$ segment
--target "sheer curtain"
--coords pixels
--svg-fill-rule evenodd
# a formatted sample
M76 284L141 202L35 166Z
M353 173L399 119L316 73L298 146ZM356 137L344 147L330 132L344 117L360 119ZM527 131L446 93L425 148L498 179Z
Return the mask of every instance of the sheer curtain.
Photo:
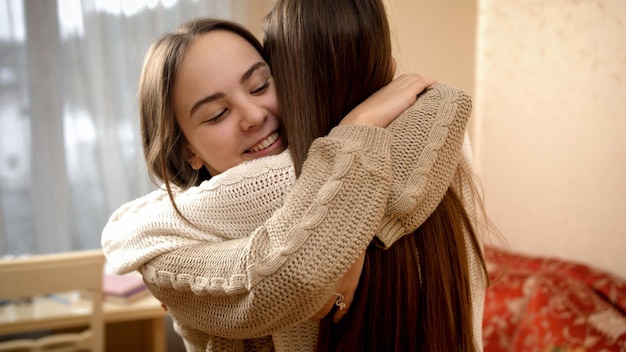
M243 23L258 34L260 19L270 8L273 1L245 0L234 1L216 0L0 0L0 255L18 255L32 253L47 253L100 247L101 231L111 213L123 203L153 190L155 186L148 179L139 138L136 92L143 57L151 41L188 19L198 16L207 16L231 19Z

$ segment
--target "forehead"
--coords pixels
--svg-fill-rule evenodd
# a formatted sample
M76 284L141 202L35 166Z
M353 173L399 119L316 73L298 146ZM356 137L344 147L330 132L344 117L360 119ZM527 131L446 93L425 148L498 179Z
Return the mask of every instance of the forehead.
M185 54L182 64L182 70L195 74L199 74L207 70L214 70L218 72L230 72L242 69L246 70L249 67L242 67L248 64L262 60L261 56L251 44L239 35L225 30L215 30L197 37L192 43Z
M199 35L192 43L188 52L187 56L198 50L204 50L217 51L225 53L244 52L255 55L259 55L254 46L238 34L227 30L218 29Z
M198 37L192 42L185 54L180 66L176 83L174 89L175 102L180 108L184 108L193 101L201 97L219 92L228 94L229 90L239 86L242 75L254 64L263 60L259 52L247 41L237 34L223 30L214 30Z

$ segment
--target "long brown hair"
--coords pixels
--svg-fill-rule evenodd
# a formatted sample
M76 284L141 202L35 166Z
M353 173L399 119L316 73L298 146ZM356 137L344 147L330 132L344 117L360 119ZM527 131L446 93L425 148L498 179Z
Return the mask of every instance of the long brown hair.
M186 220L177 207L172 194L172 184L184 189L198 184L211 177L207 170L203 167L198 171L193 169L186 161L184 150L187 142L176 120L173 104L173 93L182 61L187 50L191 44L197 37L215 30L222 30L231 32L240 36L252 45L261 55L265 59L263 48L255 36L239 24L224 20L205 18L199 18L182 24L176 31L165 35L152 44L144 60L139 86L139 106L140 124L144 153L150 178L156 184L158 179L162 180L177 213Z
M433 214L414 232L403 237L385 251L374 242L367 249L365 262L356 296L346 317L337 326L327 317L321 322L318 351L393 351L475 351L477 346L474 336L471 294L472 290L469 256L476 252L484 272L485 266L476 231L463 205L465 201L450 187ZM265 45L270 66L274 68L274 77L286 135L298 175L313 139L328 134L346 113L392 79L391 36L383 3L379 0L278 0L274 9L265 19Z
M327 135L331 128L337 125L345 115L366 98L393 79L390 32L383 5L378 1L349 1L317 0L313 1L278 1L275 8L266 19L264 46L277 83L276 87L286 136L298 176L313 139ZM332 17L331 14L351 14L343 18ZM355 37L363 38L356 42ZM359 87L354 88L356 81Z

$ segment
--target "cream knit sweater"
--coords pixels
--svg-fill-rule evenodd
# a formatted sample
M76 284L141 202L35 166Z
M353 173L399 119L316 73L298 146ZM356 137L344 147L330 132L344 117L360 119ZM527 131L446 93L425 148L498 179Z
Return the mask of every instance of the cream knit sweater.
M330 298L347 269L376 235L387 247L420 225L434 210L460 168L470 165L460 161L464 130L471 111L471 100L465 92L437 83L421 95L415 104L385 129L361 126L338 126L326 137L317 139L311 147L300 178L296 181L288 152L244 163L175 196L177 205L193 226L183 220L174 212L165 191L158 190L122 206L112 215L103 232L102 245L110 266L120 275L139 269L152 293L166 305L189 351L314 351L317 334L317 324L308 320ZM479 343L485 283L474 255L470 264L476 276L476 287L473 295L476 332Z

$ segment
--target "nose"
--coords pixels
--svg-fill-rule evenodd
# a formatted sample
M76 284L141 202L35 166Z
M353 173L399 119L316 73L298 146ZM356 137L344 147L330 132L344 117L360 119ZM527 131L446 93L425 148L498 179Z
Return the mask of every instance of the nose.
M267 117L267 110L261 105L256 102L252 99L249 99L242 104L242 111L240 123L242 130L246 131L262 125Z

